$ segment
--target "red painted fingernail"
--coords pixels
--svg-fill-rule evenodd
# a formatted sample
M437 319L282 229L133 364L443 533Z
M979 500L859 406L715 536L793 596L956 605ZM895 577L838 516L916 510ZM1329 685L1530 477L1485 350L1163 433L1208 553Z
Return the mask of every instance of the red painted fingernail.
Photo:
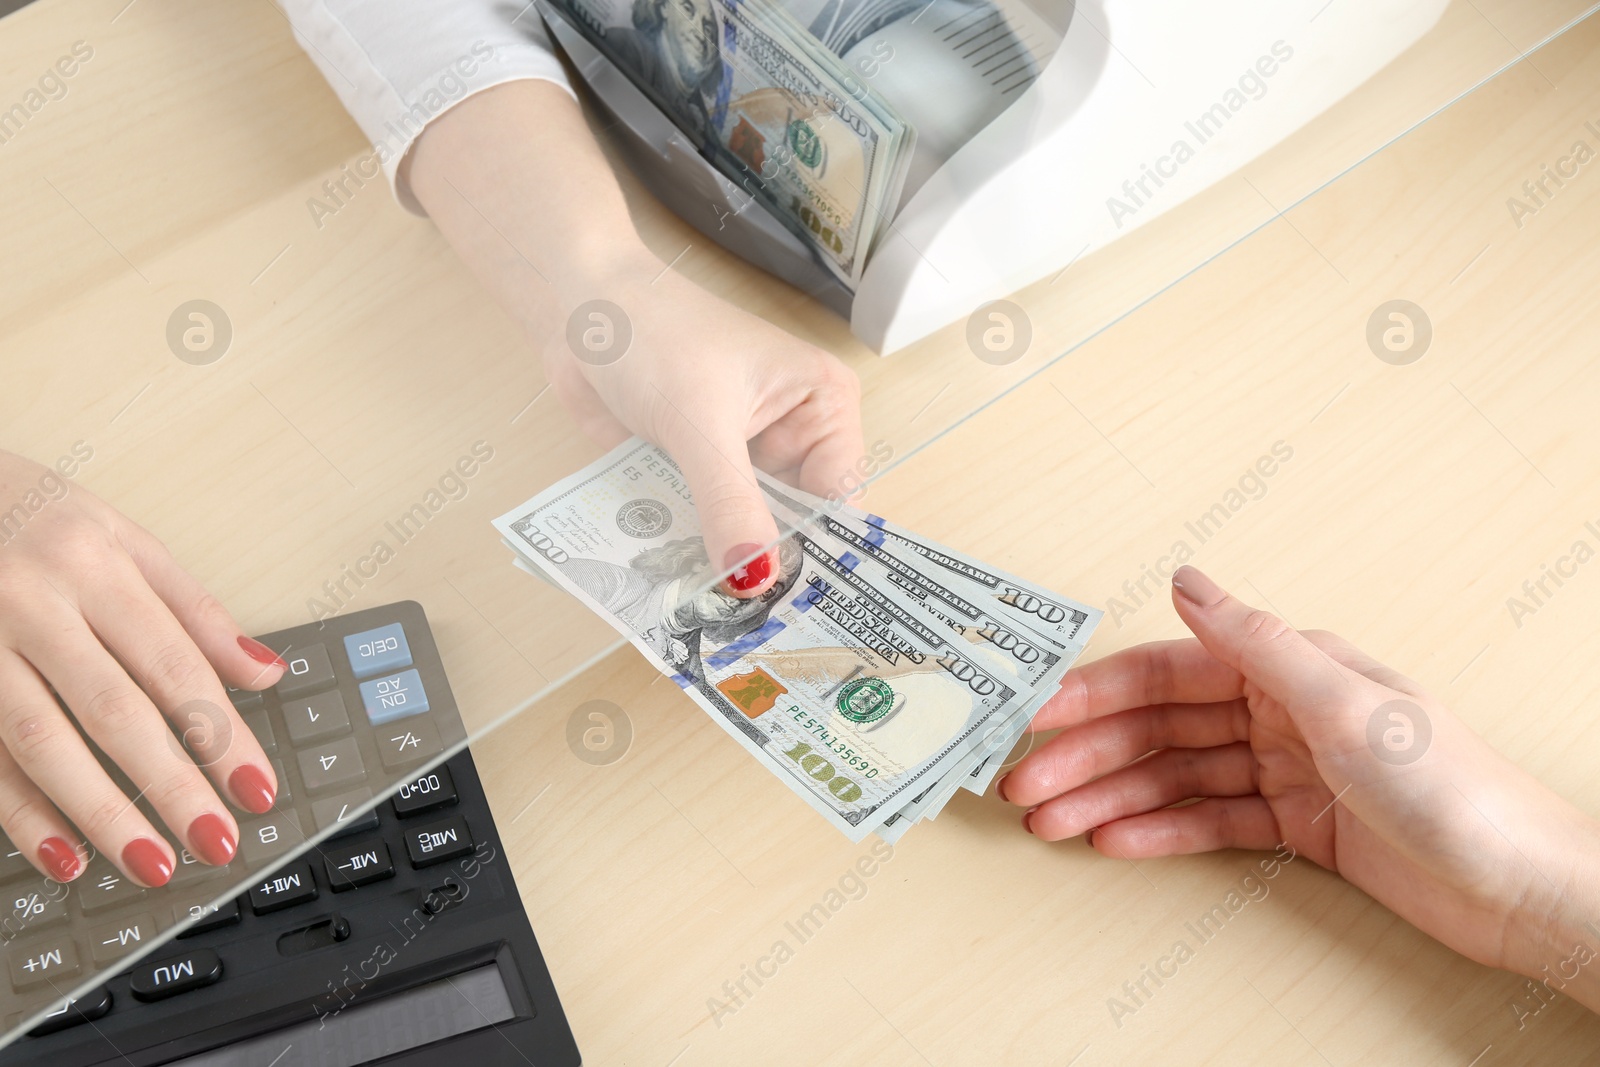
M1092 849L1093 847L1093 841L1095 830L1092 828L1085 832L1084 838L1087 845Z
M39 855L43 864L54 880L65 884L78 874L81 866L76 850L66 841L58 837L49 837L39 845Z
M1033 834L1034 832L1031 827L1031 817L1038 809L1039 805L1035 805L1027 810L1022 816L1021 821L1023 827L1028 833Z
M996 792L1000 799L1009 803L1009 798L1006 793L1006 782L1010 775L1008 774L1001 777L996 783Z
M173 872L173 864L158 843L148 838L138 838L128 844L122 852L122 865L134 879L147 887L160 887L169 881Z
M733 569L725 582L733 591L746 592L756 589L766 582L772 575L772 552L755 555L760 549L758 545L747 543L730 550L725 558L725 566Z
M196 818L189 827L188 837L192 851L204 862L213 866L222 866L230 862L237 850L237 841L222 818L214 813L206 813Z
M261 814L270 810L275 801L275 790L270 786L264 773L254 765L245 764L236 769L229 777L229 787L239 805L251 813Z
M247 636L240 636L237 641L241 649L255 661L268 666L277 666L287 668L286 662L269 647Z

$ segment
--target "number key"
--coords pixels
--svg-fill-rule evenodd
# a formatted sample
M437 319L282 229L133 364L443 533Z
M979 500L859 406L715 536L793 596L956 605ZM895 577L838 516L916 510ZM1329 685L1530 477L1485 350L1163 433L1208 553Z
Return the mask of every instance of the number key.
M299 769L308 793L315 795L340 789L365 780L366 772L356 741L353 737L345 737L298 753Z
M283 653L289 668L275 687L280 697L286 700L293 699L332 687L336 679L326 649L321 645L311 645Z
M303 844L306 839L296 814L291 812L273 814L241 824L240 854L247 868L258 868L267 861Z
M458 798L453 780L447 767L442 764L429 772L401 785L394 795L393 803L396 814L402 817L413 815L456 803Z
M295 701L284 701L282 708L290 743L297 747L349 733L350 723L341 692L335 689Z

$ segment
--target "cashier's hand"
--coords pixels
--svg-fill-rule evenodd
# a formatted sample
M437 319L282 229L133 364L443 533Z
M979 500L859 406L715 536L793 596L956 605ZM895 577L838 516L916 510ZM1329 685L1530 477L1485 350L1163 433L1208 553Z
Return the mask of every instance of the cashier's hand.
M1594 898L1596 823L1496 752L1418 685L1327 632L1302 632L1233 598L1193 567L1183 567L1174 575L1174 605L1197 639L1134 646L1072 671L1032 724L1035 730L1066 729L1019 764L1001 783L1002 797L1029 810L1023 823L1041 838L1054 841L1092 831L1090 847L1107 856L1133 859L1234 848L1266 850L1286 842L1296 853L1338 873L1429 935L1476 961L1530 975L1571 955L1572 943L1557 934L1577 900Z
M235 852L239 829L219 791L248 812L265 812L275 800L276 777L256 739L234 711L220 682L255 690L277 682L284 666L274 653L245 636L222 606L182 570L159 541L84 489L28 459L0 451L0 825L15 847L43 873L63 883L82 874L89 854L83 840L144 886L165 884L174 870L175 851L95 758L78 729L122 769L135 794L146 797L176 840L205 863L226 864Z
M718 298L653 260L628 270L603 291L622 310L633 336L624 351L617 351L622 327L603 310L600 317L581 318L578 345L571 344L568 330L559 330L545 349L546 371L558 394L588 434L609 447L636 433L666 449L683 469L698 508L710 563L729 576L725 586L736 596L749 597L765 591L777 576L772 552L757 553L779 536L752 472L752 460L764 470L817 495L839 494L852 483L844 478L863 457L859 383L853 372L831 355Z

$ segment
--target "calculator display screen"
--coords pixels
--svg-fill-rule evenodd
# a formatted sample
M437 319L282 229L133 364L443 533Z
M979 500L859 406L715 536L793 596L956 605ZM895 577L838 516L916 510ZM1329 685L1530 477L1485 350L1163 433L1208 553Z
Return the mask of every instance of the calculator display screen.
M390 1055L511 1019L516 1015L499 967L494 963L367 1003L354 1005L321 1018L171 1063L170 1067L294 1067L305 1063L320 1067L358 1067Z

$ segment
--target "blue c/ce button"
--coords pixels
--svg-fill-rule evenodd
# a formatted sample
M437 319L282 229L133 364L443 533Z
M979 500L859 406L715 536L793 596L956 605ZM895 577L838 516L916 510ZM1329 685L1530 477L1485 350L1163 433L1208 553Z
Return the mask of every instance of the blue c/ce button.
M395 623L344 637L346 652L356 677L363 678L376 674L411 666L413 661L402 624Z
M430 705L418 672L413 669L360 683L359 689L366 714L371 724L377 725L403 717L428 712Z

